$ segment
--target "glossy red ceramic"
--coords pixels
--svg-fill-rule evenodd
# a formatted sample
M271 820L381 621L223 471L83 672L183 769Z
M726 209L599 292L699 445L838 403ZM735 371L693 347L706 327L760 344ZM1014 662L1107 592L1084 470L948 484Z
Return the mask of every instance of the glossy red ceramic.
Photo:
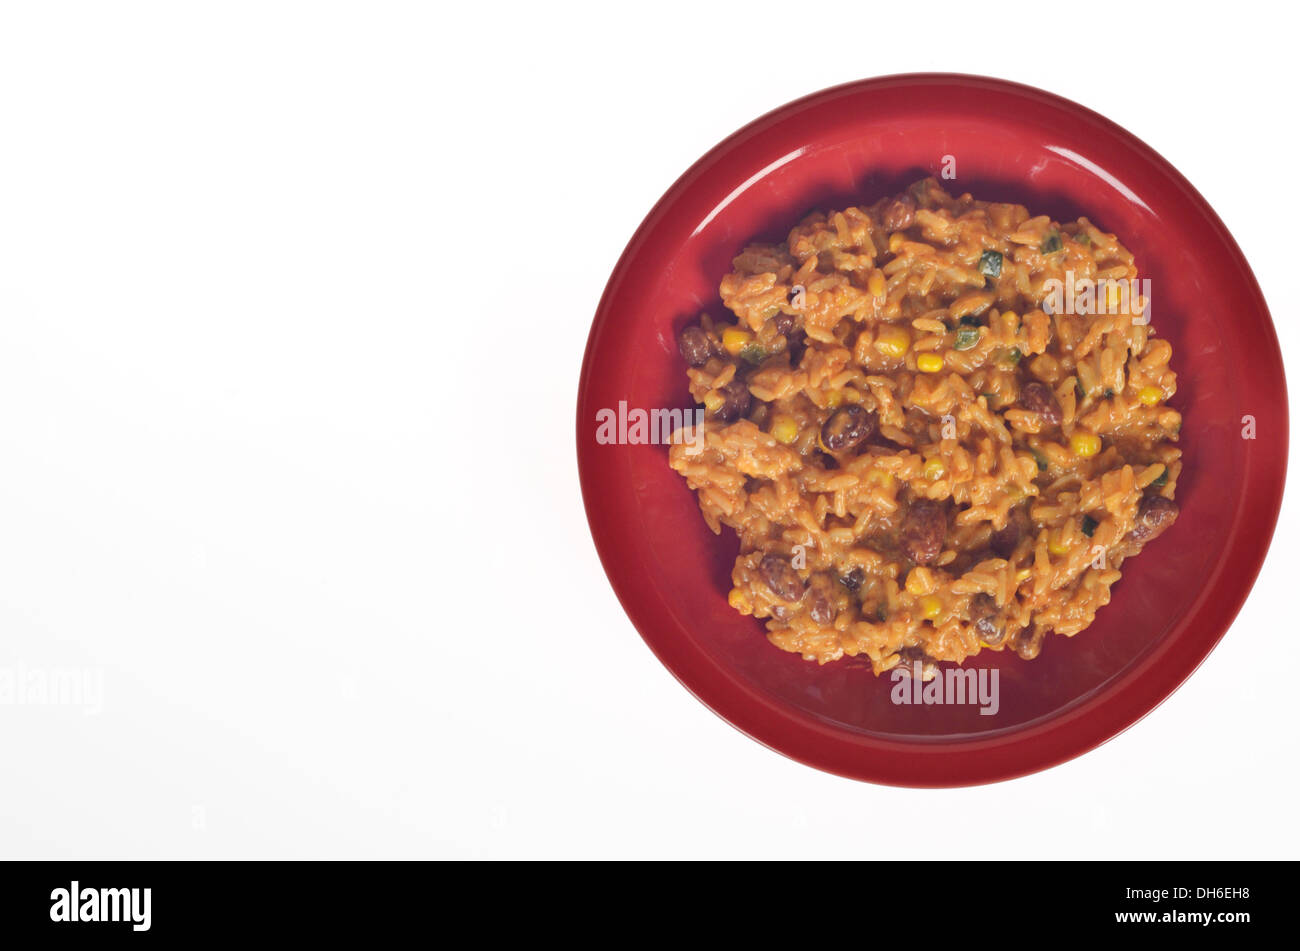
M978 76L922 74L885 77L833 88L784 106L735 133L691 167L652 210L627 247L605 290L592 326L578 391L577 438L581 482L591 530L609 579L631 620L659 659L706 705L751 737L799 761L844 776L892 785L945 786L999 781L1051 766L1088 750L1134 723L1178 687L1222 637L1248 594L1267 550L1279 510L1287 459L1288 416L1282 360L1265 301L1236 243L1205 200L1171 165L1124 129L1076 104L1032 88ZM675 341L677 331L704 310L723 314L716 290L733 257L751 238L779 241L808 209L870 203L927 174L939 174L944 155L955 158L957 178L946 186L982 199L1017 201L1061 221L1085 215L1134 250L1142 276L1151 278L1152 324L1173 343L1185 465L1177 490L1182 513L1175 526L1129 563L1094 625L1073 639L1051 635L1036 661L987 650L967 664L999 669L1000 711L988 717L975 705L895 705L889 682L854 660L819 667L770 646L759 621L736 614L725 601L736 538L710 534L684 481L667 467L665 446L597 444L596 419L600 408L692 407ZM1242 439L1245 416L1254 417L1256 439ZM1250 631L1238 631L1236 649L1249 652Z

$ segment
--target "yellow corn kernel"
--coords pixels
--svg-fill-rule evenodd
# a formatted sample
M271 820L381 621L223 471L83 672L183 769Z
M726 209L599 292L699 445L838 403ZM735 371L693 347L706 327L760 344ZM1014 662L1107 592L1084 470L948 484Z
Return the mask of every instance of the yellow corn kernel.
M1147 406L1152 406L1159 402L1163 395L1162 391L1158 388L1153 386L1142 387L1138 394L1139 399L1141 403Z
M749 614L747 599L742 591L737 588L730 591L728 595L728 603L732 608L745 614Z
M900 232L893 232L889 238L889 252L896 254L900 251L905 240L905 236Z
M793 417L783 414L775 416L770 432L777 441L785 445L790 445L798 438L800 430L798 422Z
M883 299L886 295L886 281L883 272L877 270L872 272L868 280L868 289L871 295L878 299Z
M842 390L838 389L833 389L826 395L826 404L828 408L837 408L844 402L844 394Z
M1070 446L1073 453L1077 456L1083 458L1094 456L1101 450L1101 440L1099 436L1082 431L1076 431L1070 438Z
M1030 577L1032 573L1032 569L1026 568L1018 571L1015 577L1017 584L1022 583Z
M753 334L738 327L729 327L723 332L722 343L725 350L730 354L734 356L739 354L741 350L753 340Z
M866 480L869 485L880 486L892 490L895 483L895 479L892 473L876 469L872 469L867 473Z
M708 391L703 398L703 402L710 413L716 413L725 404L725 399L716 391Z
M924 468L924 473L927 478L933 481L942 478L946 473L946 467L942 460L936 458L932 458L926 461Z
M1118 282L1110 281L1106 281L1106 295L1107 313L1119 313L1118 309L1122 301L1123 294L1121 286Z
M942 370L944 366L944 359L941 355L933 353L926 353L917 357L917 368L923 372L930 373L936 373Z
M1050 554L1058 556L1065 555L1069 550L1069 545L1064 542L1062 535L1060 532L1049 536L1048 543L1048 550Z
M910 336L906 330L900 327L891 326L881 329L873 345L878 351L889 357L896 358L902 358L909 348L911 343Z
M942 602L938 597L930 596L921 599L920 604L923 617L927 619L932 620L938 617L942 607Z

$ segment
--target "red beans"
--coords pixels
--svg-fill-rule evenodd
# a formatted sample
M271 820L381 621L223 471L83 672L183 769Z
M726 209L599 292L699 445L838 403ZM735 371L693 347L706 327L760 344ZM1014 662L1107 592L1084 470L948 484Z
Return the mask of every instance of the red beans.
M1044 632L1034 633L1033 627L1026 627L1014 634L1009 643L1010 648L1022 659L1031 660L1037 657L1040 652L1044 636Z
M792 330L786 334L787 342L787 350L789 358L789 365L793 368L799 366L808 346L802 330Z
M1024 534L1029 526L1029 518L1024 508L1016 508L1009 511L1007 522L1004 528L993 533L990 544L996 554L1003 559L1009 559L1014 552Z
M849 450L862 443L875 432L877 425L877 417L875 413L870 413L857 404L850 404L837 409L824 423L821 430L821 439L826 448L836 452Z
M855 567L849 573L842 575L839 579L842 584L851 591L857 592L866 579L865 573L861 567Z
M1051 388L1043 382L1031 381L1024 384L1020 389L1019 402L1022 408L1029 412L1039 415L1047 424L1060 424L1062 417L1061 408Z
M758 567L759 574L773 593L784 601L793 602L800 600L804 594L805 584L787 558L773 554L764 555Z
M911 226L914 220L916 208L916 200L909 194L905 193L898 196L885 206L881 214L882 225L886 231L901 231Z
M751 395L747 385L741 380L733 380L718 391L725 401L715 413L714 417L725 422L734 422L744 415L749 409L751 402Z
M909 678L915 677L919 671L921 681L928 682L934 678L938 670L936 661L925 653L923 649L916 647L905 647L898 650L899 664L893 669L899 671Z
M819 593L813 598L809 611L810 617L815 623L827 627L833 623L836 613L831 601L826 595Z
M1140 544L1144 544L1164 532L1178 518L1179 508L1174 501L1158 495L1148 495L1143 498L1139 506L1134 528L1129 537Z
M969 609L969 619L974 626L981 640L989 646L997 646L1005 637L1005 623L1000 617L995 599L986 593L979 593L971 599Z
M904 518L900 531L899 544L905 554L917 565L927 565L936 560L942 550L947 528L947 516L941 505L931 500L922 500L913 503Z
M705 364L713 353L713 346L706 333L702 328L696 325L689 325L679 335L678 342L679 352L690 367L699 367Z

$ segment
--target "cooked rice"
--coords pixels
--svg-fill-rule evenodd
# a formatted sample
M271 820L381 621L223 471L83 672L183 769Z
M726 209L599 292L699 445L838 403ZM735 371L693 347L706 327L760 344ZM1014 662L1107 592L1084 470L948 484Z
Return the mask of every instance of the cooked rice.
M872 206L807 216L780 245L749 245L720 285L734 324L705 316L682 336L691 392L708 409L703 452L675 444L669 461L695 491L705 520L716 534L725 524L741 539L728 601L738 612L764 619L772 644L820 663L856 656L868 658L877 675L902 663L960 662L987 647L1034 658L1051 630L1071 637L1090 625L1120 575L1120 565L1174 520L1181 416L1166 404L1176 388L1169 343L1142 322L1143 299L1130 299L1120 314L1048 314L1049 280L1136 280L1132 254L1086 219L1059 225L1018 205L953 198L932 178Z

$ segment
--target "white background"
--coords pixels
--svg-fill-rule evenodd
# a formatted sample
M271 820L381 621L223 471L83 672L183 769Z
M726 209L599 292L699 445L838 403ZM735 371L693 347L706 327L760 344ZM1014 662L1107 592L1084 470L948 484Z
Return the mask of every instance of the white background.
M1103 112L1163 153L1201 190L1236 235L1268 296L1288 359L1300 345L1294 309L1295 22L1288 6L1208 5L1118 5L1080 20L1068 4L995 12L988 5L766 4L525 5L520 4L5 4L0 15L0 670L86 670L103 679L102 707L0 704L0 854L10 857L896 857L904 816L932 831L911 857L1296 857L1296 692L1288 674L1296 636L1295 485L1262 577L1226 640L1181 690L1137 726L1086 757L1021 781L968 790L912 791L857 784L802 767L747 740L692 699L646 649L612 595L591 545L578 490L571 425L582 349L603 284L638 222L681 171L729 132L785 101L845 80L916 69L982 72L1041 86Z

